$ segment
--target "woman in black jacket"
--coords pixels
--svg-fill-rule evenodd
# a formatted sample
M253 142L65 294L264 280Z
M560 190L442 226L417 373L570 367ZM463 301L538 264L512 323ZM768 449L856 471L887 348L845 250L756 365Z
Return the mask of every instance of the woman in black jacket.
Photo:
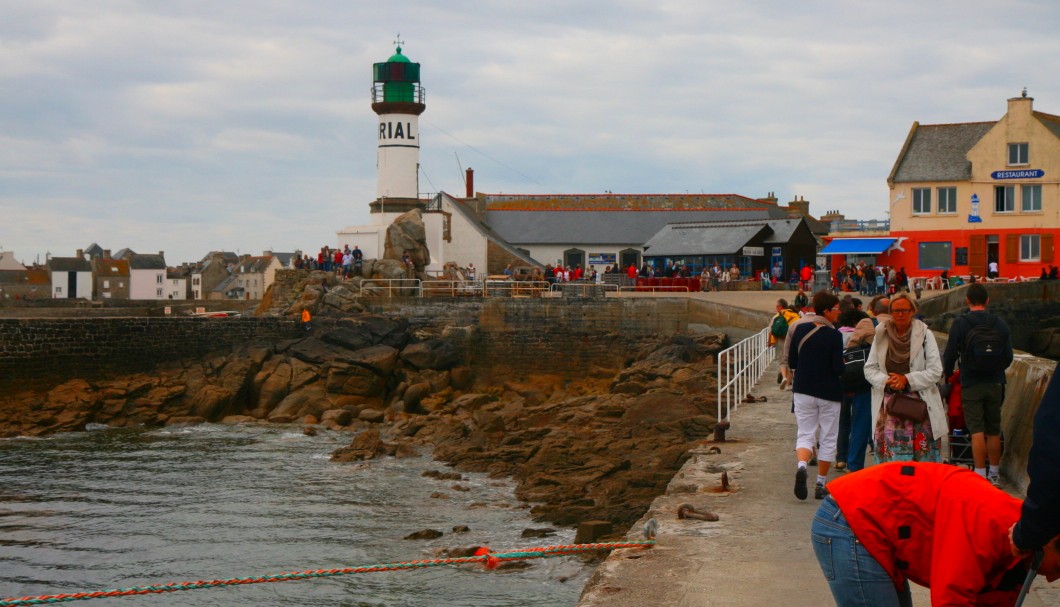
M826 477L836 452L840 406L844 391L840 379L844 370L842 337L835 326L839 316L839 300L835 295L826 291L814 293L812 304L816 315L812 321L796 325L789 350L789 367L794 370L793 397L798 429L796 445L797 463L795 494L799 499L807 499L807 466L813 454L814 447L819 441L818 464L815 499L823 499L827 494L825 487Z

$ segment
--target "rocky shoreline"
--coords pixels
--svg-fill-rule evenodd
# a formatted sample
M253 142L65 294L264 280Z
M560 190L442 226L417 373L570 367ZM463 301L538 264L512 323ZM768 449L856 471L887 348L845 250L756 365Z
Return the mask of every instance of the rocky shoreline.
M451 339L412 330L405 319L365 315L339 320L333 327L278 343L257 342L200 360L175 362L153 371L102 381L72 379L46 391L27 391L0 397L0 436L37 436L83 430L87 424L149 427L210 422L302 424L307 433L320 428L356 433L350 445L333 453L334 462L416 454L429 446L435 458L461 469L515 479L518 499L532 504L533 518L560 526L593 519L612 521L618 536L637 520L687 459L689 449L713 432L715 404L714 356L724 346L725 334L676 336L645 346L625 369L596 369L587 376L571 377L493 366L488 374L474 371Z

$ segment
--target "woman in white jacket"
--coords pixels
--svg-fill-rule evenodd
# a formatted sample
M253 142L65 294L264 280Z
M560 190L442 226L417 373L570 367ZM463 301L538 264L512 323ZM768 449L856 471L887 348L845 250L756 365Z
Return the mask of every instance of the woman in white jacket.
M926 324L913 317L917 310L916 302L906 293L899 293L892 298L890 305L891 321L879 323L864 370L866 378L872 386L872 424L875 456L878 463L893 461L941 461L941 438L948 433L946 414L936 383L941 380L943 365L935 337ZM889 415L883 408L889 392L917 392L927 405L928 417L922 422L916 422Z

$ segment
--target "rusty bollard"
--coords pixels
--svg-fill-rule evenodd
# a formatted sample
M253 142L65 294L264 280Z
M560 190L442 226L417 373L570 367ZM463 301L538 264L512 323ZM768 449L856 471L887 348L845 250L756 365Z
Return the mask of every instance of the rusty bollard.
M714 441L722 443L726 442L725 434L726 430L730 428L730 422L726 421L718 421L715 427L714 434Z
M724 491L729 491L729 481L727 471L723 471L721 474L721 489Z
M708 521L719 521L719 516L711 512L698 512L692 504L681 504L677 510L677 515L679 519L694 519Z

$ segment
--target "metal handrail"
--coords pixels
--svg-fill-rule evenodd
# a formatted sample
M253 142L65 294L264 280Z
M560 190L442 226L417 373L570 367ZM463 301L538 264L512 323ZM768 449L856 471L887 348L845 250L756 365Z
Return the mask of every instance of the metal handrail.
M653 286L643 285L641 286L624 286L619 288L620 291L629 292L645 292L668 291L688 292L691 290L686 286L665 286L659 285Z
M505 293L509 293L513 296L527 295L536 296L548 291L549 287L548 283L544 281L497 280L488 278L482 280L482 295L488 298L491 294L490 291Z
M604 291L613 291L617 292L619 289L618 285L611 284L600 282L583 282L567 281L565 282L558 282L550 284L550 291L554 293L562 291L564 289L574 288L579 289L584 293L586 289L594 288L598 288Z
M371 278L361 282L362 296L363 290L367 287L381 288L386 290L386 295L389 299L395 295L394 290L414 290L413 294L398 293L397 296L403 296L422 297L422 283L420 279L412 279L408 278L398 279L393 279Z
M421 293L423 297L440 296L448 295L453 297L458 296L482 296L482 284L480 281L460 280L430 280L424 281L421 285Z
M717 356L717 383L718 387L717 398L717 421L729 421L733 408L738 409L739 404L763 375L775 356L775 348L769 347L769 327L722 351ZM722 414L723 406L725 410L724 418Z

